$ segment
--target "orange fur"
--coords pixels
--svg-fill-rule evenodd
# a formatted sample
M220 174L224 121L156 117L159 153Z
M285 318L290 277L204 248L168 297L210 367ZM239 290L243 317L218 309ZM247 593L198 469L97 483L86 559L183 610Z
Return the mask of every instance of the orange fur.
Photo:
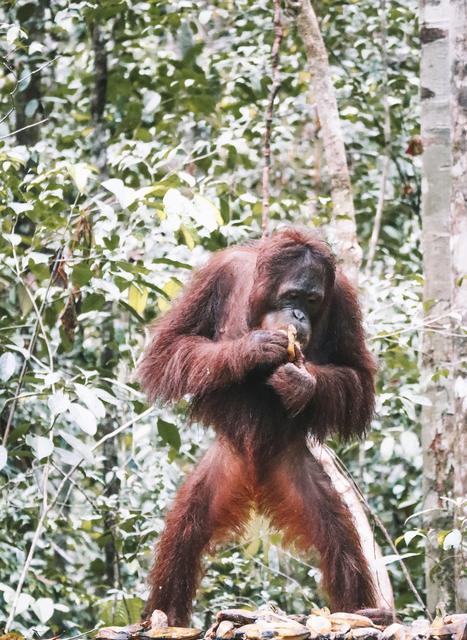
M252 499L251 490L247 484L241 459L235 453L227 442L216 441L179 490L172 508L166 520L165 528L157 546L157 559L149 575L151 589L145 610L148 617L155 608L165 611L171 624L188 624L192 601L201 572L201 558L202 554L235 533L241 531L247 520Z
M201 555L244 525L252 503L270 516L275 526L284 530L289 541L295 540L305 550L319 550L323 577L334 607L350 610L375 606L374 587L351 515L320 466L306 449L306 437L310 432L318 441L333 433L345 439L364 434L370 423L374 402L374 360L366 349L356 293L343 274L337 272L329 247L310 230L290 228L246 247L230 248L218 253L197 273L179 301L154 326L151 341L138 368L138 378L150 398L173 401L190 394L192 417L214 427L219 438L179 491L158 545L155 564L149 576L150 590L146 616L156 608L166 610L171 624L187 624L201 569ZM260 330L266 314L278 309L277 298L281 284L298 281L307 273L311 288L318 284L324 294L317 311L308 313L311 332L298 367L288 362L287 337L277 331Z
M354 610L360 607L360 602L374 602L371 576L367 564L351 514L333 487L329 478L319 463L308 450L305 443L297 441L283 458L272 462L270 475L259 497L259 509L270 517L272 524L279 530L284 532L284 543L295 544L304 552L315 549L320 553L324 589L331 595L331 607L335 610Z

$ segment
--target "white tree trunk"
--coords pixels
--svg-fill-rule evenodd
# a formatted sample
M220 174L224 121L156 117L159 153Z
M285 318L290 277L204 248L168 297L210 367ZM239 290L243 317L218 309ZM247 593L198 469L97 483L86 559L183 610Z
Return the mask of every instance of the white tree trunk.
M466 167L466 118L467 92L465 77L466 0L421 0L421 127L423 148L422 205L422 244L425 284L424 288L425 322L422 344L422 371L431 405L422 411L422 441L424 456L424 492L425 526L428 531L426 556L427 605L432 612L439 603L444 603L448 611L455 611L461 600L461 559L459 550L444 549L439 533L456 528L459 524L461 498L465 489L462 485L462 432L465 428L466 407L459 395L465 388L461 359L465 357L465 341L460 338L461 326L460 315L466 313L466 284L458 286L466 272L465 259L467 238L466 215L467 176Z
M439 602L445 602L451 608L453 591L448 578L454 567L448 567L438 542L437 533L450 525L441 498L448 492L444 489L453 435L452 381L449 371L452 358L452 341L448 331L451 300L450 216L450 186L451 182L449 54L449 0L438 2L421 0L421 131L423 147L422 204L422 251L423 255L425 320L427 324L422 337L422 373L426 383L426 394L432 404L422 411L422 443L424 460L423 487L425 516L424 524L428 532L426 555L426 580L427 606L432 613Z
M341 472L336 465L332 455L327 448L309 441L309 448L315 458L319 461L330 478L334 487L340 495L352 514L361 543L364 554L367 560L375 583L377 600L377 607L385 609L394 609L394 601L393 592L387 569L383 562L383 558L380 547L375 541L374 534L359 496L354 489L351 483Z
M458 502L455 517L459 527L462 518L467 518L466 498L467 494L467 466L464 462L467 449L467 339L465 335L467 324L467 66L467 0L451 0L450 31L451 106L452 148L451 221L452 297L453 321L453 334L454 405L455 415L454 420L455 440L452 454L454 458L454 495ZM459 548L456 552L455 575L456 611L467 611L467 577L462 574L467 562Z
M328 57L317 19L309 0L302 0L298 3L299 11L297 17L298 32L305 46L312 80L311 92L313 102L316 106L321 133L325 161L329 175L334 218L335 238L338 256L342 262L346 275L357 285L358 273L361 265L362 253L358 240L350 177L334 87L332 81ZM363 549L374 577L377 591L378 605L383 608L394 608L393 592L387 569L383 563L381 551L375 540L372 528L358 496L350 483L338 469L329 453L321 446L313 446L312 451L320 460L334 485L352 512ZM294 2L293 9L298 6Z
M308 63L312 78L312 92L321 128L325 160L330 178L336 240L338 255L342 261L346 273L356 284L358 280L358 272L361 264L362 252L358 243L354 209L350 179L336 98L331 76L328 58L317 19L309 0L300 0L297 21L299 34L303 41L307 53Z

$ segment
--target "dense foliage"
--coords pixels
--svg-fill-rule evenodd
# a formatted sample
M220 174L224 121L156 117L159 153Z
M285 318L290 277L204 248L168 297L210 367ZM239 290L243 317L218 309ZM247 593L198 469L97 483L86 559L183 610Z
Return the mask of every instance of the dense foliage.
M166 508L184 472L206 447L211 435L197 425L187 426L182 405L174 411L156 406L150 413L131 376L144 341L144 325L167 308L194 266L205 260L208 251L260 235L262 142L270 76L270 50L273 37L271 4L262 0L207 3L188 0L75 2L16 0L1 8L3 64L0 73L0 212L0 424L3 442L0 452L0 618L6 619L22 572L25 578L13 627L24 633L87 630L101 621L117 623L137 617L153 543L161 529ZM417 131L418 51L415 1L323 0L317 7L333 69L354 184L360 242L366 251L380 189L381 155L386 149L391 159L377 260L361 282L370 341L380 360L378 415L368 441L339 450L412 569L415 582L422 588L423 534L414 515L420 507L421 458L417 417L419 409L418 332L420 323L419 172L406 148ZM273 124L272 223L288 221L319 225L329 222L332 211L315 110L309 98L310 77L292 15L285 15L281 62L282 85ZM278 534L269 534L262 519L255 519L245 537L217 555L210 564L196 608L196 623L205 624L212 610L225 603L259 603L272 600L292 613L324 601L316 588L317 570L310 561L280 547ZM419 611L391 549L383 545L394 581L398 607L411 615ZM383 139L384 95L390 108L391 141Z

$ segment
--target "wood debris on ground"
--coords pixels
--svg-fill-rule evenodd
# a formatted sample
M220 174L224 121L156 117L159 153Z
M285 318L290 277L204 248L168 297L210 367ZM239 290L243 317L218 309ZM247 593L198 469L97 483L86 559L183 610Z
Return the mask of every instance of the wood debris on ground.
M425 619L418 619L408 625L395 620L391 612L384 613L379 610L365 610L366 615L340 612L330 613L328 609L314 609L309 614L295 615L288 615L277 608L268 605L252 611L244 609L228 609L217 612L215 623L205 632L204 640L412 640L467 640L467 614L444 615L431 622ZM97 640L196 640L203 635L200 629L168 626L165 614L160 611L155 611L149 620L124 627L106 627L101 629L96 636Z
M202 631L194 628L174 627L169 626L166 614L159 610L155 610L152 614L150 619L124 627L118 627L114 626L101 628L96 635L96 640L196 640L201 637Z

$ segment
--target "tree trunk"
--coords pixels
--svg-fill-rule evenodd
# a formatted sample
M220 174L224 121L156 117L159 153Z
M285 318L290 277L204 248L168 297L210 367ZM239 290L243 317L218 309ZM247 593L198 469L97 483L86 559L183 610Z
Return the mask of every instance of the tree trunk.
M18 80L17 88L14 95L15 109L15 120L16 138L18 145L32 146L37 143L40 137L40 125L31 126L39 121L43 116L41 101L41 79L40 64L35 62L31 63L29 53L17 51L16 73ZM25 30L31 42L42 43L44 36L44 6L42 2L32 3L33 10L32 15L20 23L21 28ZM28 77L21 82L23 75Z
M107 56L103 34L99 25L95 24L92 27L92 44L94 56L94 90L91 101L91 114L95 129L93 137L93 156L94 162L98 168L102 179L107 175L107 159L105 133L104 113L107 99L108 67Z
M329 176L333 207L337 252L347 275L354 283L358 284L358 274L361 264L362 252L358 242L355 215L350 178L341 126L334 87L332 83L328 57L317 19L309 0L300 0L297 18L298 32L304 43L308 59L308 64L312 78L312 99L316 107L321 133L324 157ZM381 562L381 552L375 540L372 528L358 496L351 485L338 469L329 454L324 448L317 446L312 449L322 462L334 485L350 508L353 514L362 545L375 579L379 607L390 608L394 606L392 588L387 569ZM296 8L295 2L292 9Z
M465 294L465 287L452 286L462 270L465 275L459 242L463 234L466 239L465 206L465 135L459 122L459 96L454 98L451 118L451 90L461 89L459 84L465 53L457 52L458 64L454 66L450 44L450 30L459 29L461 49L464 25L456 24L455 7L461 9L462 1L448 0L421 0L421 128L423 148L422 209L422 248L425 283L424 290L425 323L422 339L422 376L426 383L426 394L432 403L422 411L422 442L424 458L423 492L424 496L424 525L427 530L426 564L427 606L433 612L438 604L443 603L450 612L456 610L456 594L459 590L458 552L444 545L442 533L456 528L458 516L455 498L459 497L461 438L460 432L465 415L459 402L454 401L456 370L460 365L462 343L455 338L451 320L453 308ZM464 135L464 158L458 147ZM459 372L456 387L465 384ZM464 162L464 177L460 174ZM449 80L454 72L452 87Z
M452 280L453 341L454 399L454 438L452 454L454 461L453 493L458 502L455 525L461 528L461 519L467 517L465 498L467 494L467 467L462 463L467 449L467 340L465 336L465 328L467 324L467 65L467 5L465 0L451 0L450 31L451 108L452 162L451 207L451 246ZM455 550L455 579L456 611L467 611L467 577L462 574L466 563L461 548Z
M91 99L91 115L95 127L92 144L93 161L99 169L101 180L107 175L106 130L104 116L107 98L108 70L108 64L105 39L102 29L98 23L91 26L92 45L94 57L94 89ZM111 509L104 516L104 528L106 539L104 547L106 584L110 588L119 587L119 558L116 543L116 525L114 516ZM100 357L99 368L102 377L113 378L115 373L116 356L112 304L107 303L109 313L102 326L102 334L105 347ZM104 495L109 498L119 495L120 482L114 470L118 467L118 452L116 439L112 438L105 442L103 450L103 465L102 474L105 487ZM102 422L101 430L104 435L110 433L114 428L114 416L112 410ZM114 505L114 511L118 514L118 505Z
M360 498L351 483L338 468L330 451L324 446L315 444L310 440L308 445L313 455L322 465L325 471L330 478L334 487L340 495L344 502L351 511L359 536L364 554L368 562L372 576L374 580L377 600L377 607L385 609L394 609L394 600L392 587L386 567L383 563L381 549L375 540L373 530L370 524Z
M317 19L309 0L302 0L298 3L299 11L297 18L298 32L304 43L308 59L308 63L312 78L313 101L316 105L323 142L324 154L330 180L331 195L333 203L334 221L338 254L343 263L347 275L356 283L358 279L358 272L361 264L362 252L358 243L355 216L350 179L342 131L334 88L332 83L328 57Z

